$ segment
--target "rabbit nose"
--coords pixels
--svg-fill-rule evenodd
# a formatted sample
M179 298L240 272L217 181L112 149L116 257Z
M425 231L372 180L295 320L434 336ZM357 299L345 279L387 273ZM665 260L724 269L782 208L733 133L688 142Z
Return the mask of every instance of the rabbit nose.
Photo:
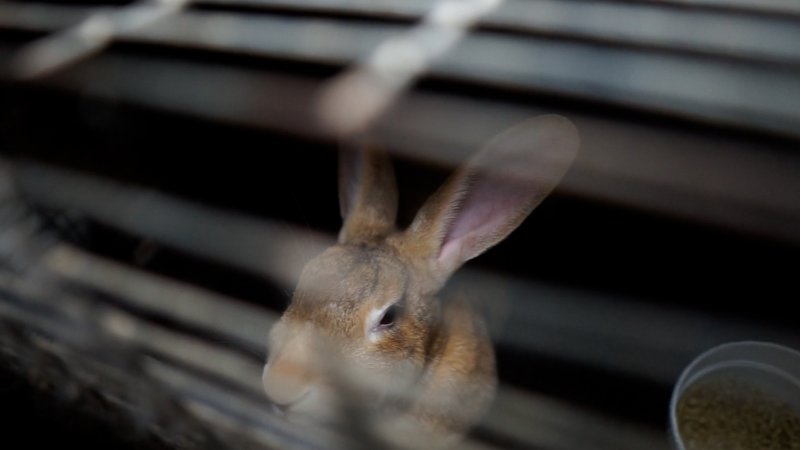
M288 358L275 358L266 364L262 377L263 388L274 409L280 410L284 414L295 404L301 401L313 387L313 378L307 365L299 361Z

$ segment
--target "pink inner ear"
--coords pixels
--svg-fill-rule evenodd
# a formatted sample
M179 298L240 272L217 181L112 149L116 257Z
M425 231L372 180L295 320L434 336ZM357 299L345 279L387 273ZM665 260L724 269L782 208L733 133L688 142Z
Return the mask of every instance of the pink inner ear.
M528 120L508 129L490 141L465 169L472 178L458 177L459 187L467 191L463 199L452 198L446 210L452 218L447 227L438 256L439 262L452 269L464 262L477 256L506 237L544 198L555 187L574 159L579 143L577 132L568 120L559 116L547 115Z
M475 179L449 228L440 251L439 260L449 260L455 258L463 262L476 257L508 234L517 224L516 222L520 215L525 213L528 206L534 201L535 188L517 180L501 180L484 176Z

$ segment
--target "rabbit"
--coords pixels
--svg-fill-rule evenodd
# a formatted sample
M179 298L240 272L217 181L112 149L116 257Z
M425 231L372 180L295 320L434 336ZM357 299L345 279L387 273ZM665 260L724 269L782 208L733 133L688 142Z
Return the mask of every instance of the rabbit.
M362 428L396 448L444 448L456 445L491 405L498 384L493 346L483 320L468 302L459 298L439 298L437 294L457 268L506 238L556 186L575 158L579 145L578 131L568 119L552 114L525 120L494 137L465 165L458 169L424 204L406 230L396 229L397 195L393 170L387 155L368 145L360 151L342 151L339 166L339 199L343 223L337 243L306 264L289 306L269 334L269 353L262 377L263 387L270 402L290 419Z

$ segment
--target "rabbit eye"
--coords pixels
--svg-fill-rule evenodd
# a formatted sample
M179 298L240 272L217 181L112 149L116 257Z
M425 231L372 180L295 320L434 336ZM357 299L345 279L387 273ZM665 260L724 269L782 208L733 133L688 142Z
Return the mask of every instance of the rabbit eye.
M386 309L379 320L375 328L379 330L384 330L390 328L394 325L398 315L399 311L399 307L396 303L386 308Z

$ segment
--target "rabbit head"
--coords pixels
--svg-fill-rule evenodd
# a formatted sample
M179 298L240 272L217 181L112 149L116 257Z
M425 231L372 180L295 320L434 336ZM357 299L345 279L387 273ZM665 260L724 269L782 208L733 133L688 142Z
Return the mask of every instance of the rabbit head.
M369 147L362 151L343 151L340 161L339 190L343 225L336 244L309 262L304 269L289 307L269 335L269 358L263 373L263 386L270 400L291 417L342 424L357 416L358 425L372 427L397 446L429 448L451 444L478 420L493 398L496 382L493 348L482 321L463 300L437 298L437 293L457 268L507 237L557 184L573 160L579 144L575 127L561 116L541 116L513 126L490 141L469 163L459 169L422 207L407 230L395 229L397 195L391 163L386 156Z

